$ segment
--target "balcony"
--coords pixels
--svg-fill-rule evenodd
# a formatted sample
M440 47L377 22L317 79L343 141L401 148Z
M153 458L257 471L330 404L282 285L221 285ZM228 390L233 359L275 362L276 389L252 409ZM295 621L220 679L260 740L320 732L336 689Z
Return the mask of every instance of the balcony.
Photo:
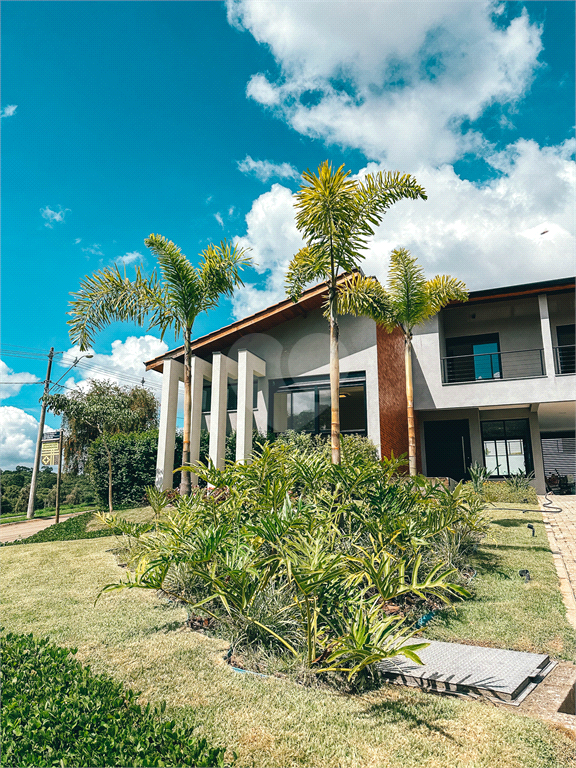
M513 379L525 379L545 376L544 349L534 349L504 352L492 352L476 354L453 356L441 358L443 384L453 384L471 382ZM562 372L574 372L574 347L571 347L572 353L572 371L567 370ZM567 356L565 365L570 364ZM561 360L559 355L559 365Z
M559 375L564 374L575 374L575 345L564 345L564 346L553 347L554 355L555 372Z

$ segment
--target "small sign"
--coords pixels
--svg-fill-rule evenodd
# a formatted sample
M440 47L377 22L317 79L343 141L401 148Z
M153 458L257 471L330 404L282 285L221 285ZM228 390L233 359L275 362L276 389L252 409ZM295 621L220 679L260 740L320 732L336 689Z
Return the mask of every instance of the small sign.
M59 441L42 441L41 462L43 466L58 465L59 447Z
M59 430L55 431L45 431L43 434L42 438L43 442L55 440L58 441L60 438L60 434L61 434Z

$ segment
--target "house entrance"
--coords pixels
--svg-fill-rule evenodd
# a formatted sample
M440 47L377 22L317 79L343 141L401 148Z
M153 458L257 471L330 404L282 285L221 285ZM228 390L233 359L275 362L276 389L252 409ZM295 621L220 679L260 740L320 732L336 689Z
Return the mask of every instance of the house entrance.
M424 429L427 475L433 477L449 477L457 481L468 478L468 468L472 462L469 423L468 419L458 420L430 421L424 423Z

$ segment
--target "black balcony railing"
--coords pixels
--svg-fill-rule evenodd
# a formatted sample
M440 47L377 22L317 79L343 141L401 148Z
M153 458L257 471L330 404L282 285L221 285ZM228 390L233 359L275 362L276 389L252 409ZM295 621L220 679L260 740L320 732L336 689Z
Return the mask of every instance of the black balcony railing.
M554 361L556 374L575 374L575 345L565 345L563 346L554 347Z
M484 380L493 380L531 378L545 375L545 370L543 349L532 349L506 352L494 352L478 354L447 357L441 359L443 383L459 383ZM574 364L574 347L572 347L572 367Z

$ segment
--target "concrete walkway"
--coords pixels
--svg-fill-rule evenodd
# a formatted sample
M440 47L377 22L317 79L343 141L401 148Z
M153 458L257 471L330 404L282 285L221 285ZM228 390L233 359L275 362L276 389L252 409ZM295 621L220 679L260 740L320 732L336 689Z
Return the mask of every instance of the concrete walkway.
M4 543L26 538L54 524L55 524L55 517L50 518L26 520L21 522L0 524L0 542ZM70 518L83 513L84 512L77 512L64 515L60 515L60 523Z
M549 512L545 506L546 500L544 496L539 496L539 501L554 560L559 578L562 595L567 608L567 617L570 623L576 628L576 495L557 496L550 494L549 498L554 506L562 508L561 512Z

